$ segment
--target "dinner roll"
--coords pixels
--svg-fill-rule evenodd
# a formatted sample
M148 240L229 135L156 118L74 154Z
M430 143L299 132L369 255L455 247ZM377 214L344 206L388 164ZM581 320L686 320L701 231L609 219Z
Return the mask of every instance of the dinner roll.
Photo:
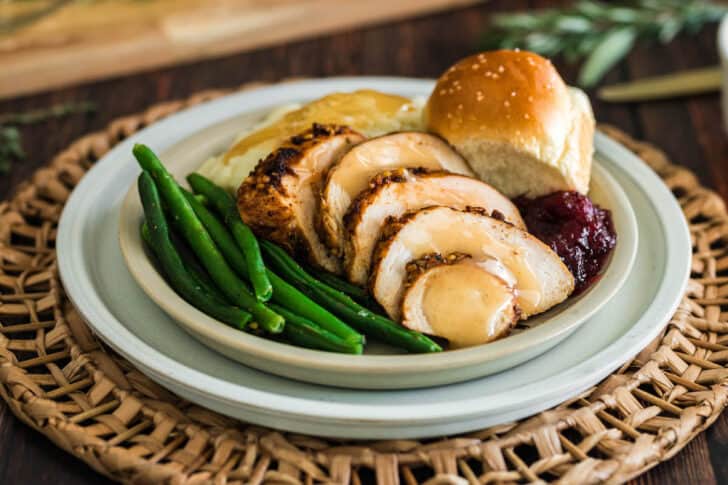
M479 54L463 59L445 72L439 79L426 105L424 115L427 129L443 137L463 155L479 178L492 185L509 197L524 195L534 197L560 190L575 190L585 194L588 190L593 152L594 120L588 98L582 91L567 86L549 60L531 52L512 50L499 50Z

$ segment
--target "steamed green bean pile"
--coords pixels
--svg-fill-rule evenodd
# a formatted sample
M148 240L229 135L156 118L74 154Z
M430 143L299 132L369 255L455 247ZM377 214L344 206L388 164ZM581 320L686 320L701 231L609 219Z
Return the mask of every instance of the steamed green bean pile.
M442 350L440 346L423 334L409 330L362 305L370 302L362 290L326 273L312 275L281 248L268 241L259 241L239 216L235 201L226 191L199 174L190 174L187 179L193 192L181 187L150 148L137 143L132 151L143 171L138 180L138 189L144 212L145 220L141 228L142 238L170 286L184 299L204 313L234 328L299 346L321 350L361 355L367 336L411 352L437 352Z

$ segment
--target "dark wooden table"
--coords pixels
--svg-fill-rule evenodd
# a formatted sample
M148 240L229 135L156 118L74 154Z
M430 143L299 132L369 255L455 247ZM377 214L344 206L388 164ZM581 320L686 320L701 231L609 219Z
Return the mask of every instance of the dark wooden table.
M284 46L130 76L18 99L0 102L0 113L23 111L62 102L89 100L96 104L97 112L90 116L79 115L23 128L23 142L29 157L27 161L15 164L9 174L0 176L0 196L7 197L19 183L77 137L103 127L114 118L137 112L158 101L185 97L199 90L218 87L233 87L252 80L273 81L292 76L320 77L338 75L390 75L434 77L456 60L477 50L478 39L492 11L541 6L552 2L503 1L472 8L299 42ZM728 201L728 141L722 124L719 94L711 94L676 100L630 105L609 105L593 100L597 120L614 124L638 138L649 141L663 148L672 160L693 170L705 185L716 190ZM0 404L0 484L76 485L106 482L103 478L16 419L4 404ZM698 436L677 456L634 481L641 484L728 483L728 419L725 413L708 431ZM696 37L682 37L667 47L659 46L640 47L606 78L607 83L718 63L715 45L716 29L712 26ZM574 81L575 71L570 66L559 65L567 81Z

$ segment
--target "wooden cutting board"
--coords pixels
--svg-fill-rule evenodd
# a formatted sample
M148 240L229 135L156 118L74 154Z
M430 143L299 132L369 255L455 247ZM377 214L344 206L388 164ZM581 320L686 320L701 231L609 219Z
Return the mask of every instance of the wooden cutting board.
M218 0L206 1L184 0L136 0L85 2L63 0L0 2L0 99L102 78L126 74L142 70L257 48L301 38L458 6L473 4L479 0Z

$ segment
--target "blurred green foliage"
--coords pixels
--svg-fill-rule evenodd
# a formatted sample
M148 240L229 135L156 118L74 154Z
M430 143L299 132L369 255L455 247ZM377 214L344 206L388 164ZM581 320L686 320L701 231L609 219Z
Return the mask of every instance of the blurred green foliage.
M20 126L38 123L53 119L81 113L89 113L95 111L95 104L84 101L82 102L70 102L54 105L50 107L18 113L10 113L0 114L0 174L4 174L10 171L13 162L25 159L26 155L22 145Z
M588 0L581 0L568 7L541 10L525 13L512 13L496 15L482 41L482 47L486 49L503 48L519 48L536 52L547 57L563 56L568 62L584 61L579 73L578 84L587 88L595 86L609 70L628 54L638 40L649 40L667 44L681 32L696 33L707 23L717 21L728 12L728 7L707 1L691 0L636 0L610 3Z

